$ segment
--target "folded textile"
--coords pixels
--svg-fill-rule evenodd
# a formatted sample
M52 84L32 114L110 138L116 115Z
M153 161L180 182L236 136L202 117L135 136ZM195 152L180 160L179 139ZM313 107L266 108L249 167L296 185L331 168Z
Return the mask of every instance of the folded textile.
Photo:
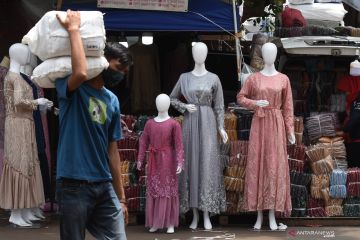
M320 138L326 136L334 136L336 135L334 121L332 116L327 114L322 114L320 115L314 116L307 118L306 125L307 130L310 141L314 142L315 141Z

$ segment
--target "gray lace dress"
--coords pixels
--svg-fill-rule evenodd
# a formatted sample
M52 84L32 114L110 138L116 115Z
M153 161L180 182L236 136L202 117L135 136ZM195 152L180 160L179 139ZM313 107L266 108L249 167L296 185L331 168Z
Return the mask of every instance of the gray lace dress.
M183 139L185 155L185 163L184 170L180 177L179 189L180 197L180 209L182 213L187 212L191 208L195 208L215 214L225 211L226 205L224 184L223 183L223 164L221 164L219 154L219 146L217 136L217 130L224 127L224 106L222 86L217 75L209 72L202 76L196 76L189 72L181 75L170 96L172 106L184 114L183 131ZM197 111L193 113L186 112L185 103L180 100L183 96L188 104L193 104L197 106Z

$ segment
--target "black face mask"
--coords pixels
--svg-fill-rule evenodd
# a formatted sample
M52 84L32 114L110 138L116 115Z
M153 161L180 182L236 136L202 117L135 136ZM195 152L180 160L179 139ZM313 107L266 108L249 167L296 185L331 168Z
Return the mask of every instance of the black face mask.
M123 72L116 71L110 68L107 68L102 72L102 76L106 87L113 87L117 85L123 80L125 76Z

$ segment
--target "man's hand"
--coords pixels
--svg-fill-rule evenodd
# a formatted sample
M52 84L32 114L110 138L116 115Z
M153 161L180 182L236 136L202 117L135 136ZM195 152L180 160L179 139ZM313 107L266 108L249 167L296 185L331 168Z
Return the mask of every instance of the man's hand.
M56 15L58 20L60 23L67 31L78 30L80 29L80 13L79 11L75 11L67 10L67 12L65 16L62 16L59 14Z
M125 224L127 225L128 223L128 210L126 204L122 203L121 202L121 207L123 212Z

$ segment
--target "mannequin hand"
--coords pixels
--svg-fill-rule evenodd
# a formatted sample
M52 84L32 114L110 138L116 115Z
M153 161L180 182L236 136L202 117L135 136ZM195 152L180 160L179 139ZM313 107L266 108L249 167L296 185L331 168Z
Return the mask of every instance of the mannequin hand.
M266 100L258 100L254 103L258 106L261 107L265 107L269 105L269 102Z
M39 98L35 100L37 104L38 105L43 107L50 108L53 106L53 102L48 100L49 99L43 98Z
M140 162L138 162L137 165L137 170L140 171L141 171L141 167L142 167Z
M224 144L225 143L228 141L228 136L225 130L223 129L218 130L220 131L220 134Z
M73 30L79 30L80 26L80 13L79 11L75 11L67 10L67 12L66 16L61 16L58 14L56 15L58 20L63 27L68 31Z
M289 140L290 144L295 144L296 140L295 138L295 134L293 133L291 133L288 137L288 142Z
M176 174L180 174L182 172L182 168L179 166L178 165L176 172Z
M197 111L197 109L195 105L193 104L186 104L186 106L185 106L188 112L192 113L196 111Z

